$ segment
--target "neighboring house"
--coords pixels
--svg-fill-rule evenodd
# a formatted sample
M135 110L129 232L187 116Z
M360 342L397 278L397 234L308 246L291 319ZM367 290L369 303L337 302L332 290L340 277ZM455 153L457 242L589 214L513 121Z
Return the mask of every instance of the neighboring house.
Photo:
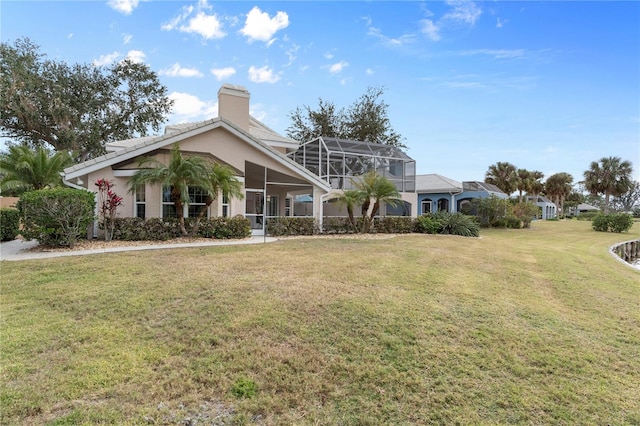
M168 217L175 213L169 197L169 188L162 188L157 185L146 185L135 189L132 194L128 193L128 180L138 169L138 160L143 157L152 157L164 162L168 160L170 150L177 144L184 153L204 156L233 168L244 187L244 200L237 200L219 196L207 213L208 217L242 215L249 218L254 236L263 234L267 216L293 216L296 212L296 199L301 200L298 207L303 206L305 214L312 216L322 225L325 207L332 208L325 202L343 189L331 187L332 180L319 173L315 173L286 155L295 155L299 148L298 142L280 135L249 114L250 94L244 87L225 84L218 91L219 116L203 122L166 126L164 135L138 138L110 143L106 145L107 154L63 170L63 178L66 185L80 189L97 192L95 182L99 179L108 179L116 185L114 191L124 199L119 211L119 217ZM190 206L185 206L185 217L194 216L204 202L204 195L199 188L189 188ZM415 192L403 192L403 198L409 203L413 202L415 215Z
M533 202L539 207L541 208L541 214L540 219L544 220L549 219L553 219L557 217L557 206L551 200L544 196L540 195L536 197L530 196L526 196L526 201Z
M485 198L494 195L505 200L508 196L494 185L482 182L476 181L459 182L438 174L416 175L416 191L418 195L418 199L419 209L418 214L434 213L440 211L456 212L461 210L474 199Z
M571 213L574 217L580 214L589 212L594 211L598 212L601 210L598 207L584 203L581 203L571 209Z

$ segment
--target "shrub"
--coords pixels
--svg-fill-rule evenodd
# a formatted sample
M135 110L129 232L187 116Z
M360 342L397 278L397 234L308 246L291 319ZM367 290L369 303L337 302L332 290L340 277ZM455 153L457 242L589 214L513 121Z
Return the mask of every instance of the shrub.
M471 216L468 216L458 212L454 213L443 212L439 212L434 216L443 223L441 233L444 234L456 235L470 237L479 237L479 226L475 218Z
M414 221L411 217L397 216L387 216L380 218L376 218L374 222L374 228L376 232L383 233L410 233L414 231Z
M528 228L530 224L532 219L530 217L528 220L525 226L525 220L520 218L513 214L510 214L504 219L506 227L510 229L519 229L523 227Z
M145 219L135 218L116 218L114 222L114 230L113 239L133 241L142 240L165 240L182 237L178 220L175 218L166 219L156 218ZM245 238L251 235L250 224L249 220L241 216L237 216L232 218L216 217L200 220L197 236L208 238L224 239L231 238ZM185 218L185 226L188 231L193 228L195 222L195 218Z
M587 211L577 215L576 218L579 220L593 220L593 218L601 214L601 212L597 211Z
M268 219L267 224L267 231L269 235L277 236L290 235L313 235L317 233L317 227L314 218L310 217L273 217Z
M624 213L603 214L601 213L594 217L592 221L592 227L595 231L602 232L617 232L615 233L627 232L633 225L633 219L630 214Z
M94 221L95 201L94 193L89 191L66 188L59 188L27 192L23 194L17 204L23 226L22 234L27 240L36 239L43 245L66 245L73 247L76 241L86 237L89 225Z
M2 208L0 211L0 241L10 241L14 239L19 233L19 210L12 208Z
M608 215L607 215L600 213L592 218L592 227L595 231L602 232L607 232L609 228L609 222Z
M508 221L507 226L510 228L520 228L520 220L523 228L529 228L531 223L534 218L539 216L541 212L541 208L532 202L520 202L513 206L512 213L513 211L513 216L508 216ZM513 217L517 218L518 226L509 226L515 224Z
M472 211L475 211L479 222L480 226L485 227L506 227L506 221L501 219L505 219L510 209L509 200L507 199L502 199L493 194L488 197L472 200L471 207Z
M626 232L633 226L633 218L631 214L625 213L616 213L610 215L609 226L610 230L617 233Z
M421 233L432 234L437 234L441 232L443 227L441 221L437 219L431 214L427 214L416 218L414 228L415 232Z
M341 234L352 233L356 232L350 222L348 217L331 217L323 221L323 232L327 234ZM362 218L356 218L356 226L361 227L362 222Z

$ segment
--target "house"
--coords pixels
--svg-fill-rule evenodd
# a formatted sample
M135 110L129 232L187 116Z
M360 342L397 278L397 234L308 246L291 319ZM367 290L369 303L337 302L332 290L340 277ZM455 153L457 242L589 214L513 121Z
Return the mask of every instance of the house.
M526 201L532 202L541 208L541 212L540 219L545 220L549 219L553 219L557 217L557 206L551 200L546 197L541 195L534 196L526 196Z
M583 213L592 212L599 212L600 208L597 207L589 204L583 203L581 203L576 206L572 208L571 209L571 213L573 216L577 216Z
M471 181L459 182L438 174L425 174L416 176L416 191L418 200L419 214L434 213L440 211L456 212L462 210L475 199L484 198L494 195L505 200L509 196L494 185L477 181Z
M166 163L172 148L177 145L185 154L200 155L229 166L235 171L244 188L244 199L228 199L220 195L207 212L208 217L242 215L249 218L253 235L263 235L267 217L295 215L296 200L305 199L305 214L313 216L321 226L327 201L343 190L339 187L331 188L335 175L326 175L312 166L310 153L306 157L306 161L296 161L296 153L300 148L298 142L280 135L250 115L250 94L245 87L225 84L218 91L218 117L201 122L166 126L164 135L144 137L110 143L106 145L107 154L70 167L63 171L63 180L67 186L97 192L95 182L99 179L108 179L115 184L115 192L124 198L118 214L122 217L168 217L175 214L173 204L169 198L169 188L163 188L158 185L145 185L134 189L133 193L129 193L128 179L137 172L139 158L150 157ZM184 217L195 216L205 201L201 188L189 188L190 206L185 206ZM403 193L403 197L410 205L413 201L415 217L415 193L407 186L408 191ZM382 165L381 160L375 159L372 164ZM412 180L415 173L415 162L413 175L407 179Z

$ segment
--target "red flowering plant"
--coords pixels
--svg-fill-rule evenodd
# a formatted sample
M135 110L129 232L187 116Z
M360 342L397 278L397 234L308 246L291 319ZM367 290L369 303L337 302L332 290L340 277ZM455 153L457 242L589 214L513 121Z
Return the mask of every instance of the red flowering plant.
M123 198L117 195L112 189L115 185L110 181L106 179L98 179L95 184L98 188L98 204L101 223L105 232L105 241L111 241L113 237L114 228L117 209L122 204Z

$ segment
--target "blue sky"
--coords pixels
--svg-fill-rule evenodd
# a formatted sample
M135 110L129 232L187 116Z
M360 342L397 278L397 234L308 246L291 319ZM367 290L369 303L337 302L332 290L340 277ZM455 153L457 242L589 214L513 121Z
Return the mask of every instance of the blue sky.
M578 182L591 162L605 156L618 156L633 163L635 179L640 180L640 2L630 1L426 1L320 1L316 2L186 1L1 1L0 40L11 43L20 37L30 37L48 57L73 63L108 64L128 56L146 63L158 74L176 103L170 122L197 121L217 115L217 91L224 82L246 86L251 93L252 114L282 134L290 124L289 113L300 105L317 106L319 97L346 108L371 86L384 86L392 127L405 138L409 155L416 159L418 173L438 173L456 180L482 180L489 165L506 160L518 167L546 173L569 172Z

